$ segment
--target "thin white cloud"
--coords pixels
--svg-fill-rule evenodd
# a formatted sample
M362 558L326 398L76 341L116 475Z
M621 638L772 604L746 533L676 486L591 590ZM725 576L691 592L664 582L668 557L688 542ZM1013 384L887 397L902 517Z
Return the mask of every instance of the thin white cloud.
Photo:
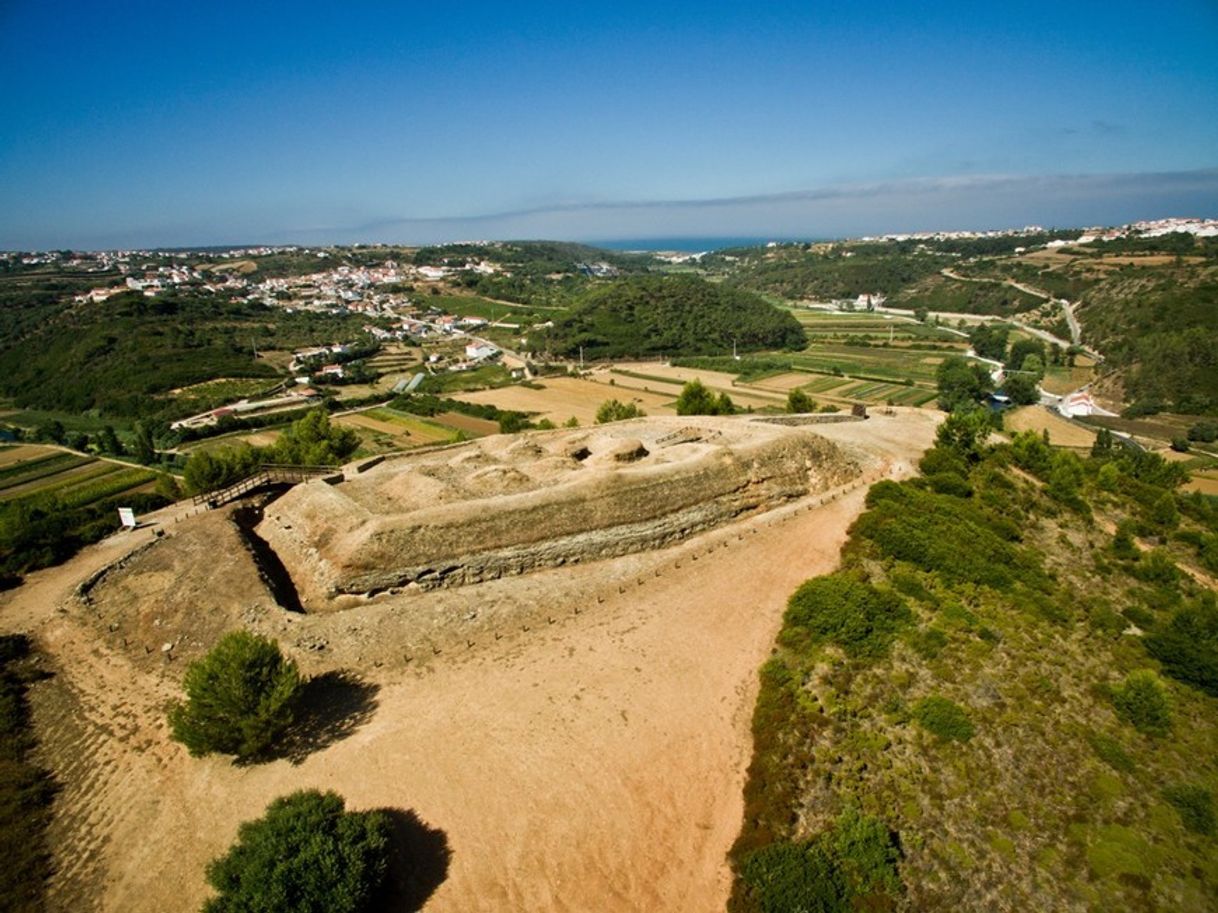
M830 236L922 229L945 229L1029 224L1079 225L1133 220L1170 214L1211 215L1218 211L1218 168L1193 171L1131 174L1026 176L1014 175L964 175L835 186L777 194L699 199L570 204L445 219L411 218L385 219L335 231L335 240L394 241L417 243L472 238L513 238L532 237L598 239L700 235Z

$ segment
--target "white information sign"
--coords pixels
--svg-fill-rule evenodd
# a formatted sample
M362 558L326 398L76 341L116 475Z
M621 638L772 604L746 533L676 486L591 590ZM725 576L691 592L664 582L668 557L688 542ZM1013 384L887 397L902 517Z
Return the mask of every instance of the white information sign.
M137 523L133 509L125 507L119 507L118 510L121 522L124 527L135 528Z

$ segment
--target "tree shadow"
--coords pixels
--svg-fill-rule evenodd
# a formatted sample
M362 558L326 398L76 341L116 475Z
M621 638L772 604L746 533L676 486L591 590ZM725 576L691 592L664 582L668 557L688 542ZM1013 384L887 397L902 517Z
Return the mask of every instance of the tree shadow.
M308 680L302 688L297 705L297 717L290 730L272 751L272 758L286 758L294 764L301 764L310 754L324 749L349 736L371 719L378 705L377 696L381 686L366 681L351 671L338 670L325 673Z
M387 874L377 910L386 913L414 913L422 907L446 878L452 854L445 831L431 827L412 810L387 808L377 810L389 819L390 827L389 861Z

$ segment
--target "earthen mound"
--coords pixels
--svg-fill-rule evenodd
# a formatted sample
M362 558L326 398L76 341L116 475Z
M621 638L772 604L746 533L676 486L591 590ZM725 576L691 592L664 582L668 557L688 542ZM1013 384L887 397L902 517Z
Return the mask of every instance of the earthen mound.
M649 418L578 431L562 430L519 437L497 436L435 451L395 456L334 486L320 481L298 485L269 507L257 531L286 567L307 611L348 607L361 599L411 586L427 588L478 582L511 574L663 546L746 514L765 510L854 478L859 468L827 440L807 431L723 418Z

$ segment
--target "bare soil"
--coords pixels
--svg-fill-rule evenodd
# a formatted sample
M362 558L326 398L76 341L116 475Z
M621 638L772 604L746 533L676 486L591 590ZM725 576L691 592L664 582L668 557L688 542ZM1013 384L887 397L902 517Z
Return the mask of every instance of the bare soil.
M239 822L256 816L273 797L307 786L338 790L353 808L411 809L428 825L442 829L451 857L445 878L425 907L431 911L722 910L730 887L725 855L739 828L758 668L768 654L789 593L806 577L833 569L848 526L861 509L866 482L883 475L904 476L934 435L935 415L902 409L896 415L814 429L871 465L866 478L841 491L808 499L661 550L431 594L445 617L378 606L323 616L291 616L273 608L220 532L223 515L159 519L171 537L192 536L210 575L182 584L181 601L207 600L207 587L232 567L230 592L214 592L229 614L198 622L196 641L214 621L271 631L313 672L346 668L363 677L371 697L354 730L301 758L239 768L219 758L193 759L167 738L163 705L177 690L183 662L121 645L98 610L71 598L76 583L149 540L148 530L118 534L0 598L2 627L33 632L59 673L34 689L35 716L44 752L62 782L52 837L59 867L51 887L53 910L148 912L197 909L207 895L204 865L233 842ZM141 611L180 612L154 628L184 624L187 607L161 604ZM419 631L431 634L430 649L419 650ZM299 645L324 636L321 652ZM187 573L166 563L165 574Z

